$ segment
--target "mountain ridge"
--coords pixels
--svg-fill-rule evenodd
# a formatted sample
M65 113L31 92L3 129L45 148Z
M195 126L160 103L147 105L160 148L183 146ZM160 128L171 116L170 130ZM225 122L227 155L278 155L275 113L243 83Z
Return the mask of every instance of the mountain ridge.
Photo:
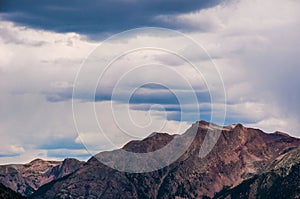
M274 199L279 198L300 198L300 146L299 146L282 154L262 173L254 176L244 181L235 187L228 189L223 190L216 194L214 198L218 199L245 198L270 198Z
M264 173L277 158L288 153L300 145L300 139L283 134L274 133L268 134L258 129L248 128L240 124L232 125L224 127L202 121L195 123L199 125L193 141L188 149L174 162L167 166L155 171L143 173L132 173L117 171L98 161L97 157L100 153L95 156L90 158L84 166L64 177L43 186L31 196L34 198L67 198L71 197L106 198L173 198L177 197L186 198L192 198L213 197L225 187L231 189L237 186L244 181L252 178L257 175ZM184 135L171 135L159 133L155 134L139 141L135 140L124 145L123 149L129 151L139 153L147 153L161 148L164 144L168 144L174 139L178 139L183 142L186 141ZM209 134L209 130L220 130L220 135L215 145L209 153L203 158L199 158L199 152L206 136L213 138L215 134ZM108 154L115 156L114 152L104 152ZM140 161L137 166L144 165ZM125 164L130 164L130 160L124 163ZM165 154L166 158L170 154Z

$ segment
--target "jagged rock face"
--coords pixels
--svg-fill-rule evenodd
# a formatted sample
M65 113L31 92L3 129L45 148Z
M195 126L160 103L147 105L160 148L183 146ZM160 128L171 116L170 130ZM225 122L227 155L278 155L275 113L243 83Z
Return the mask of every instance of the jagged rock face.
M178 197L185 198L192 198L213 197L215 193L219 192L225 187L231 188L237 185L243 181L264 172L283 154L295 147L300 145L300 140L281 133L267 134L257 129L247 128L239 124L225 127L220 127L215 125L209 126L209 123L201 121L195 138L188 150L176 161L170 165L156 171L145 173L131 173L121 172L110 168L99 162L96 158L92 157L85 165L75 172L65 177L50 183L40 188L32 197L35 198L174 198ZM124 146L123 149L130 151L141 153L149 152L160 148L165 144L169 143L175 136L157 133L141 141L133 141ZM216 144L210 153L203 158L199 158L199 151L203 143L206 134L209 128L221 129L221 134Z
M64 176L76 170L84 163L74 159L66 159L62 162L63 161L45 161L40 159L36 159L26 164L18 164L4 165L0 166L0 182L15 191L20 193L25 196L29 196L41 186L54 180Z

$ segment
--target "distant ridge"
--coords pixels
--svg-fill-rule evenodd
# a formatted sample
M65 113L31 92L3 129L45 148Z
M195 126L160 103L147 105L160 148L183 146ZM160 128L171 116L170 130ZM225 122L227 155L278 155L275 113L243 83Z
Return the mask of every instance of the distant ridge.
M82 166L84 162L79 161L75 159L69 158L62 161L48 161L40 159L36 159L26 164L20 164L0 165L0 182L11 189L25 196L30 196L34 192L41 186L47 183L71 173L78 169Z

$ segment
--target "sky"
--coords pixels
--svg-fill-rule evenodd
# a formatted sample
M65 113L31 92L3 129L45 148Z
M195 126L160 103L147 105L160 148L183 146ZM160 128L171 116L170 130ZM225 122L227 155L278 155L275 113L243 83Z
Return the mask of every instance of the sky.
M240 123L250 127L259 128L269 133L277 131L286 132L296 137L300 137L300 86L299 82L300 66L299 56L300 50L300 1L294 0L189 0L185 1L169 0L138 1L134 0L61 1L55 0L34 1L30 0L1 0L0 5L0 133L1 137L0 156L0 164L27 162L35 158L52 159L60 159L71 157L85 160L96 152L119 148L131 139L141 139L155 132L182 133L193 123L198 120L211 120L213 115L217 124L226 125ZM117 59L111 62L119 53L124 53Z

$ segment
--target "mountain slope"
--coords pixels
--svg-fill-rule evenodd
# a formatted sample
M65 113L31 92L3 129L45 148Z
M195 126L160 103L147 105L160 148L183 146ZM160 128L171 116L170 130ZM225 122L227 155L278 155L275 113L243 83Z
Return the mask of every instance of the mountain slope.
M0 183L0 198L3 199L26 199L26 197L24 197L20 194L15 192L9 188L4 186L4 185Z
M64 176L76 170L81 167L84 163L74 159L66 159L63 161L47 161L39 159L35 159L29 163L22 165L22 164L0 165L0 183L1 183L15 191L20 193L25 196L29 196L36 190L43 185L54 180Z
M237 186L232 189L227 190L222 193L217 194L216 198L220 199L227 198L227 199L234 198L254 198L275 199L279 198L290 199L300 198L300 147L295 148L291 148L285 153L284 153L277 158L266 171L242 182L241 184Z
M231 188L236 186L243 181L263 172L273 164L275 160L279 157L286 151L296 146L300 146L300 140L281 133L267 134L257 129L247 128L240 124L222 127L202 121L196 123L197 127L195 138L189 148L180 158L170 165L155 171L144 173L128 173L115 170L103 164L93 157L82 167L73 173L60 179L41 187L37 192L33 194L32 198L76 198L80 197L97 198L173 198L177 197L188 198L200 198L206 196L212 197L225 187ZM141 153L149 152L160 148L173 139L178 139L181 143L185 142L185 137L189 132L188 130L184 135L170 135L157 133L141 141L133 141L122 147L126 150ZM200 158L199 153L205 137L209 130L215 130L218 129L222 131L216 144L212 150L207 156ZM98 154L96 157L105 154L111 155L114 159L117 153L113 151ZM139 166L145 164L142 162L137 162ZM125 164L132 164L129 159ZM165 154L167 158L171 154ZM212 133L208 136L214 136Z

